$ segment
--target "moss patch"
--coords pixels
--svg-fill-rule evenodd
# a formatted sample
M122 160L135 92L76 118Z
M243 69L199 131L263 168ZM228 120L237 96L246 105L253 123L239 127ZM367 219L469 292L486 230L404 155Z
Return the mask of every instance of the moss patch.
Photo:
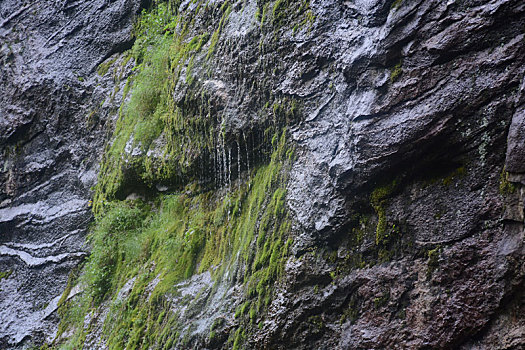
M453 171L447 176L442 180L443 185L448 186L456 179L464 177L466 174L466 170L465 166L460 166Z
M373 191L370 197L370 202L376 213L378 217L378 221L376 229L376 244L378 245L388 240L389 233L387 229L386 206L387 200L394 192L398 188L399 184L399 180L396 179L390 183L384 186L378 187Z
M392 83L396 81L399 78L403 71L402 66L402 62L399 62L399 63L395 65L391 71L390 76L390 80Z
M130 102L122 106L113 136L105 151L93 202L95 221L88 239L92 250L79 276L72 276L60 304L61 321L59 335L72 334L54 345L66 348L81 348L96 322L85 322L87 316L94 316L102 309L110 309L103 326L102 337L109 349L122 349L191 347L191 344L212 342L242 349L252 332L262 323L289 254L291 222L285 203L287 179L294 152L286 137L286 126L300 115L300 107L293 99L270 95L261 109L259 123L240 135L228 134L214 100L205 87L193 78L196 69L201 77L220 44L220 33L231 11L228 1L220 8L207 8L213 6L200 0L193 11L180 15L168 4L161 3L142 15L135 29L136 40L131 53L137 63L135 76L127 82L124 93L131 92ZM205 271L211 274L214 288L225 281L242 287L241 296L232 307L228 325L214 323L200 339L195 339L196 325L190 325L176 310L181 304L198 310L202 289L195 297L180 298L177 284ZM194 31L192 26L196 14L203 10L222 16L212 33ZM244 169L239 165L233 180L231 158L241 156L241 148L248 154ZM67 296L74 284L80 284L84 292L68 301ZM208 179L216 175L199 169L214 169L221 167L218 179L211 186ZM144 199L124 200L131 191L143 194ZM169 185L169 190L163 193L154 190L157 184ZM175 100L174 95L180 92L183 96Z
M509 174L504 168L500 174L499 192L503 195L508 195L516 192L517 188L517 186L509 181Z
M433 272L438 268L439 264L439 258L441 251L441 246L439 245L432 249L429 249L426 254L428 258L427 265L427 280L431 277Z
M396 0L392 2L391 9L396 10L400 7L403 1L404 0Z
M177 282L188 278L197 272L212 271L212 275L219 280L227 271L231 273L243 266L245 301L237 313L239 324L254 325L265 313L265 309L273 298L273 286L281 274L291 241L288 237L291 225L284 204L285 186L287 169L283 168L286 157L285 136L283 132L268 165L260 167L249 182L222 199L215 197L212 192L199 193L189 188L182 193L160 196L154 206L138 201L119 201L108 204L106 213L98 216L97 223L90 236L92 251L80 280L86 288L83 299L75 302L64 302L63 322L69 324L83 321L75 316L87 312L105 300L112 300L110 313L104 327L109 346L113 348L145 348L154 343L176 341L177 317L170 311L168 294L177 292L173 287ZM118 292L130 279L135 279L129 297L121 302L117 297ZM70 343L79 346L84 340L81 324L76 324L77 332ZM148 297L145 291L155 278L161 279ZM232 341L233 347L245 338L237 331Z
M102 63L98 66L97 71L98 75L103 76L107 73L109 69L115 62L117 58L118 57L115 57Z
M11 270L7 271L0 271L0 280L9 278L13 271Z

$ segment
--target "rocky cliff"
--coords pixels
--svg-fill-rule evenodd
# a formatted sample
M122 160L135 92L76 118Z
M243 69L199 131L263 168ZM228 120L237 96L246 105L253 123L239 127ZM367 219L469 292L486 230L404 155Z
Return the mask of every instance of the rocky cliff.
M228 1L46 1L18 3L10 0L0 3L0 147L2 151L0 209L0 347L168 349L520 349L525 347L524 291L525 101L525 4L519 0L472 0Z
M0 6L0 143L2 162L0 180L0 348L11 348L17 345L39 343L52 340L58 321L56 313L57 302L65 287L69 273L86 256L85 235L92 217L88 203L91 197L90 188L95 184L99 160L121 93L112 94L116 85L110 77L105 78L95 75L97 66L108 57L130 48L132 44L131 31L134 16L140 12L138 1L122 1L111 3L104 1L1 1Z

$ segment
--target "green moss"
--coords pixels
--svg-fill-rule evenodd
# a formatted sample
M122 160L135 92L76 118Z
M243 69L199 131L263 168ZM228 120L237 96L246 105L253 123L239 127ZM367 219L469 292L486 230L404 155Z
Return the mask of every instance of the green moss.
M215 50L215 48L217 44L222 30L231 12L231 6L227 0L222 6L220 10L224 13L223 14L219 23L218 27L211 37L211 41L208 50L207 58L209 59L213 54Z
M442 180L443 185L448 186L452 183L455 179L464 177L466 173L466 169L465 166L461 166L457 168L451 173Z
M401 183L399 179L375 189L370 196L370 205L374 208L375 214L368 212L358 212L350 216L349 225L349 235L341 236L340 240L332 251L328 250L322 255L325 261L330 264L332 270L330 274L333 279L350 274L357 269L361 269L394 260L410 254L415 254L413 237L408 226L402 221L388 222L387 213L388 199L398 191ZM361 209L365 207L360 203L357 207Z
M294 25L292 32L292 34L294 34L304 28L307 28L308 32L311 29L315 21L316 17L313 12L310 8L310 4L309 1L304 1L301 8L304 12L303 16L302 14L303 19L299 22Z
M393 82L397 80L402 73L403 71L402 66L402 62L399 62L399 63L395 65L390 74L390 81Z
M7 270L9 271L0 271L0 282L4 279L8 279L11 275L13 271L11 270ZM2 289L0 284L0 286L0 292Z
M13 271L11 270L7 271L0 271L0 280L4 279L8 279L11 275Z
M61 315L61 312L74 285L77 283L79 275L79 268L74 268L71 272L68 278L67 284L65 289L60 298L57 304L58 310L59 315ZM59 329L59 334L61 334L63 330L64 329Z
M149 11L144 9L139 20L132 31L136 39L132 51L132 55L135 59L136 62L141 63L149 51L155 51L149 49L156 45L159 38L166 36L173 32L174 29L179 21L179 18L173 9L163 3L160 3Z
M107 60L99 65L97 69L97 72L99 76L103 76L107 73L109 69L115 62L117 58L118 57L114 57L113 59ZM131 56L128 57L131 58Z
M397 189L399 184L397 179L389 184L381 187L376 188L372 193L370 199L371 204L375 211L378 217L378 221L376 229L376 244L378 245L383 243L388 240L387 222L386 213L386 208L387 200Z
M190 84L194 81L191 73L195 58L209 38L208 33L203 33L188 40L186 27L179 33L164 32L164 26L170 23L170 15L176 18L175 22L180 21L177 16L170 14L168 10L157 9L143 16L138 26L138 37L133 48L136 58L140 63L137 67L138 73L125 84L125 95L132 85L133 90L129 103L120 108L120 116L114 133L115 137L104 157L94 201L94 211L97 215L102 212L105 203L114 199L125 184L125 171L135 172L138 178L147 184L157 181L179 181L192 166L192 162L203 152L209 151L214 145L214 139L209 136L213 126L209 120L201 117L209 112L201 108L196 115L195 110L185 110L184 107L174 105L172 94L184 68L186 72L186 83ZM159 151L165 155L163 161L154 163L146 155L152 144L161 134L165 135L168 142ZM141 155L132 157L125 152L126 146L141 150ZM178 147L182 142L187 143L187 139L192 141L185 150Z
M314 326L313 327L312 331L315 333L316 333L320 332L324 327L325 329L325 323L323 319L320 315L315 315L308 317L308 318L307 322Z
M360 314L359 311L357 299L353 296L352 296L349 301L348 305L344 310L341 316L340 321L341 324L347 322L345 321L350 321L352 324L358 319Z
M517 186L509 181L509 174L504 167L502 171L500 174L499 193L503 195L508 195L516 192L517 188Z
M175 13L170 6L161 3L149 12L144 12L135 29L136 40L132 51L137 64L135 77L126 83L125 94L131 91L130 102L122 106L112 140L105 152L93 203L95 223L89 236L92 251L77 281L84 289L82 295L68 300L65 291L60 308L61 322L60 335L67 331L73 334L63 346L81 349L90 326L84 327L85 316L95 311L102 304L110 308L103 329L103 336L109 348L116 349L187 347L192 340L189 331L182 326L171 300L178 293L176 285L194 274L209 271L216 284L226 278L239 278L244 288L236 313L237 323L231 331L230 345L235 348L242 347L256 321L261 323L273 298L275 285L282 276L284 264L289 255L291 222L285 203L287 177L295 152L286 140L286 125L300 114L300 106L293 99L271 96L267 106L274 105L259 132L262 144L254 145L262 155L260 161L252 165L251 174L224 195L199 185L192 169L206 156L213 155L218 140L225 142L218 116L214 114L203 92L195 86L191 69L210 58L219 42L220 33L232 8L227 1L221 8L222 18L212 36L205 32L189 38L188 29L191 19ZM129 188L152 185L163 181L175 184L173 192L162 195L150 193L149 202L121 200ZM154 148L154 141L162 137L161 161L145 155ZM183 83L189 88L184 99L175 104L172 94ZM127 298L118 298L119 293L125 285L128 290ZM131 157L127 151L138 148L141 154ZM209 40L208 53L199 53ZM217 333L213 326L208 337L213 339Z
M279 20L280 17L284 15L282 13L285 8L286 3L287 5L287 0L276 0L273 6L272 11L272 15L274 20Z
M378 309L386 305L388 302L390 298L390 293L388 292L386 292L380 296L376 297L373 300L374 306L377 310Z
M235 333L234 335L234 339L232 347L232 350L235 350L240 349L245 339L244 333L242 329L240 328L238 328Z
M263 8L260 23L260 28L262 31L262 28L265 22L267 15L267 14L269 3L265 3L263 6Z
M132 278L136 278L126 303L113 303L105 325L105 331L110 348L142 348L154 341L154 334L166 333L162 337L167 341L173 338L176 327L166 332L169 313L160 314L161 310L168 309L166 296L174 292L174 285L198 271L212 270L217 279L234 266L239 266L238 258L244 260L246 293L244 302L235 315L243 323L255 325L256 320L261 318L273 297L273 286L280 276L292 241L287 237L291 227L284 203L286 177L287 171L282 163L286 161L286 133L282 132L276 144L269 164L258 168L250 182L222 200L216 200L209 191L192 195L193 191L161 196L156 208L138 201L112 201L105 206L106 212L97 216L97 223L90 236L92 251L85 268L80 283L88 287L85 293L88 305L97 305L109 298L113 299L120 288ZM240 199L239 212L236 216L224 214L232 207L231 197ZM147 286L157 275L160 280L148 299L144 292ZM83 340L79 331L76 336L80 344ZM76 313L87 312L82 305ZM235 337L238 344L246 338Z
M251 307L253 308L250 308L249 314L250 322L253 323L256 321L257 313L257 311L255 307Z
M428 258L427 265L427 279L429 279L434 271L438 268L439 264L439 258L441 250L441 246L439 245L432 249L429 249L426 254Z
M271 22L273 25L275 32L275 39L279 38L276 32L281 28L287 29L288 28L292 28L292 33L294 34L301 29L306 27L310 29L314 22L316 17L310 7L310 0L302 0L299 4L288 0L276 0L273 5L271 15ZM261 19L261 30L268 12L267 2L263 8Z
M358 246L363 242L369 222L369 217L365 215L360 214L356 214L354 218L355 223L352 227L351 231L353 238L353 246Z
M404 0L396 0L392 3L391 8L392 9L397 10L401 5L403 1Z
M208 336L210 341L211 341L216 338L216 334L215 331L211 331L209 334L209 336Z

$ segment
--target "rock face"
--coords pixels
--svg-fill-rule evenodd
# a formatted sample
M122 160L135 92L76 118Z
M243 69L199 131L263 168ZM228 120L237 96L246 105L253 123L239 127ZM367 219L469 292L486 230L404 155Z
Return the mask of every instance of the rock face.
M139 11L140 3L136 1L22 1L9 1L0 2L0 144L2 168L0 174L0 270L3 274L0 280L0 349L37 344L53 338L57 326L56 305L65 287L69 273L86 254L85 235L92 217L89 206L91 194L90 187L95 184L98 164L111 123L107 119L118 106L122 93L112 93L119 84L109 77L101 77L96 74L96 67L108 57L119 54L131 46L131 29L133 19Z
M219 164L220 171L203 171L189 180L206 184L219 198L232 188L232 180L265 162L263 144L274 143L261 136L267 124L260 111L279 116L279 105L264 107L269 102L292 101L301 107L285 122L290 144L295 147L295 158L287 179L286 206L292 220L290 251L264 313L251 315L242 344L232 335L244 322L234 312L244 304L242 275L236 270L217 283L207 270L178 283L168 305L177 315L178 336L165 343L162 336L150 347L304 349L519 349L525 347L525 259L524 255L525 143L525 4L520 0L466 1L414 0L380 1L248 1L240 2L176 2L179 18L192 18L185 30L186 42L198 36L208 38L193 59L182 59L182 72L192 72L192 77L179 80L171 95L175 105L188 109L206 105L209 119L221 119L215 127L224 136L219 152L199 152L188 135L185 164ZM135 62L123 53L132 46L131 31L133 20L145 1L101 1L32 2L22 6L13 0L0 3L0 126L2 157L0 204L0 347L12 348L52 342L57 328L56 307L70 272L88 252L83 242L92 217L89 206L101 159L125 95L121 92ZM83 345L87 349L108 347L102 331L111 302L127 300L138 275L119 286L118 290L88 314ZM137 183L145 166L125 170L114 199L120 200L145 188L147 197L177 190L174 182L157 179ZM147 151L126 145L122 158L159 159L168 140L160 133ZM141 294L150 298L162 275L148 282ZM146 347L149 327L128 346ZM182 29L166 26L164 36Z

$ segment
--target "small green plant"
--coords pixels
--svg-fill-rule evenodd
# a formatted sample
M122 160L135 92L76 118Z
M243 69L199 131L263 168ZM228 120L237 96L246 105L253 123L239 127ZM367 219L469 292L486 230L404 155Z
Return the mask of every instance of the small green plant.
M8 279L11 275L13 271L11 270L7 271L0 271L0 280L4 279Z
M396 179L389 184L381 187L376 188L372 193L370 198L370 202L376 213L378 217L378 221L376 229L376 245L383 244L387 238L388 240L387 231L387 227L386 208L387 200L397 189L399 185L399 181Z
M390 74L390 79L391 83L395 82L403 72L402 66L402 62L400 62L394 66Z
M427 279L429 279L434 271L438 268L439 264L439 259L441 248L440 244L434 248L427 251L427 255L428 259L427 264Z
M400 7L403 1L404 0L396 0L392 3L391 8L391 9L396 10Z
M97 73L99 76L103 76L107 73L109 69L115 62L117 58L118 57L115 57L111 59L101 63L98 67L97 69ZM131 57L130 55L129 57Z
M390 298L390 294L389 292L385 292L381 296L375 297L373 300L374 306L377 310L378 309L386 305L388 302Z
M504 167L502 171L500 174L499 193L503 195L508 195L516 192L517 188L517 186L509 181L509 174Z
M461 166L457 168L451 173L442 180L443 185L448 186L452 183L454 179L464 177L466 173L466 169L465 166Z

